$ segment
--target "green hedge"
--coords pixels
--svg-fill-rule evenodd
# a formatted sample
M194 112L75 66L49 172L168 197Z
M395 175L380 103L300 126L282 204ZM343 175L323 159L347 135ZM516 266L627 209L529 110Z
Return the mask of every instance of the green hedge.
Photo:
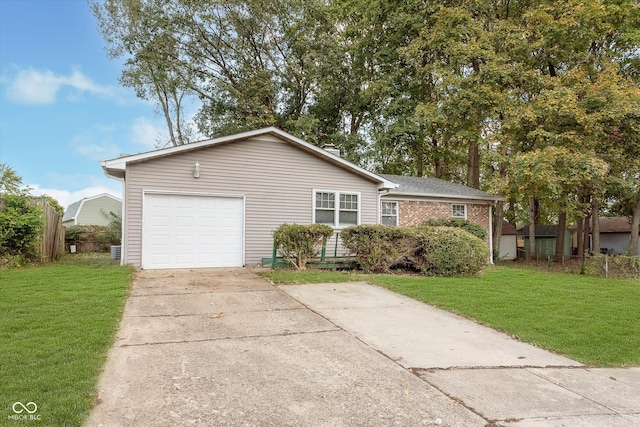
M419 249L412 260L414 264L422 274L433 276L447 276L470 275L479 273L487 264L489 256L489 250L484 241L463 229L448 227L422 227L421 232L421 237Z
M487 231L481 226L464 219L456 218L452 218L448 219L432 219L424 221L422 225L424 226L439 227L453 227L460 228L470 233L475 236L484 241L487 239Z
M363 225L348 227L342 230L340 234L344 247L355 255L360 266L365 272L386 273L395 265L404 261L413 253L420 239L418 230L409 228L387 226L383 225Z
M298 270L305 270L307 261L316 255L321 249L322 245L333 233L333 228L327 225L319 224L304 225L298 224L282 224L273 233L274 239L274 243L283 257Z
M345 248L355 255L357 262L365 272L382 273L399 267L413 270L425 275L452 276L478 274L487 264L489 252L484 241L460 228L446 227L413 227L409 228L378 225L351 226L342 230L341 237Z

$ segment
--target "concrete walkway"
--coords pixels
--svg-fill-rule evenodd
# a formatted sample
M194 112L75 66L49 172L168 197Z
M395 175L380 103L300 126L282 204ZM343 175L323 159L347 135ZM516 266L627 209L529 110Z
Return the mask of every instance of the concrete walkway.
M576 362L515 340L506 335L444 311L366 283L348 283L293 286L281 286L283 290L303 304L410 371L491 423L507 426L640 426L640 368L618 369L601 369L587 368Z
M574 362L515 341L499 333L366 283L275 287L246 269L142 271L135 281L117 337L100 380L96 404L86 425L91 426L185 426L189 425L298 426L448 425L453 426L521 425L640 426L640 368L615 370L587 369Z

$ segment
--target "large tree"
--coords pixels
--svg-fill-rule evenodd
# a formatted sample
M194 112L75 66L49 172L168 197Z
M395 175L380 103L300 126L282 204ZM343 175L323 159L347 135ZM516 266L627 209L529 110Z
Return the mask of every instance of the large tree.
M638 198L636 159L637 135L637 90L640 79L640 11L636 0L536 0L515 2L500 0L410 0L395 4L380 0L201 0L108 0L92 4L111 56L125 58L122 83L135 89L139 96L154 99L166 121L173 145L190 142L190 131L184 122L184 102L197 100L197 131L209 137L273 125L315 143L336 142L348 159L379 172L433 176L503 192L507 203L503 215L513 222L571 221L588 216L601 200L632 212ZM608 163L611 173L606 183L588 181L573 189L570 177L561 177L566 186L560 191L522 186L522 156L535 156L550 150L569 150L588 164ZM554 170L555 175L572 174L570 168ZM498 207L495 224L501 223L503 209Z

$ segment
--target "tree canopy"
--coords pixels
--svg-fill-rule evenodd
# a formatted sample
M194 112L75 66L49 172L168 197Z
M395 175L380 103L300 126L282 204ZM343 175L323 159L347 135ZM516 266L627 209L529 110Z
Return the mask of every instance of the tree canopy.
M499 205L496 225L504 217L513 222L552 223L563 217L576 222L589 217L592 211L633 216L635 225L640 219L640 8L637 0L426 0L392 3L381 0L107 0L91 3L111 57L125 58L121 81L143 98L153 100L166 121L172 145L188 144L195 132L211 137L273 125L313 143L335 143L349 160L378 172L443 178L503 194L506 206ZM198 105L194 129L185 119L184 104L188 99Z

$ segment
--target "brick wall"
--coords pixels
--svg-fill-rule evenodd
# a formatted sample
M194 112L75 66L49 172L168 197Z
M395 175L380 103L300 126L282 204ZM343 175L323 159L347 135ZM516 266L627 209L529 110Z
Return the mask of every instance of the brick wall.
M452 203L446 202L407 201L406 201L399 201L399 226L413 226L422 224L422 222L428 219L448 219L452 218ZM467 216L467 220L483 227L489 232L489 206L477 204L466 204Z

